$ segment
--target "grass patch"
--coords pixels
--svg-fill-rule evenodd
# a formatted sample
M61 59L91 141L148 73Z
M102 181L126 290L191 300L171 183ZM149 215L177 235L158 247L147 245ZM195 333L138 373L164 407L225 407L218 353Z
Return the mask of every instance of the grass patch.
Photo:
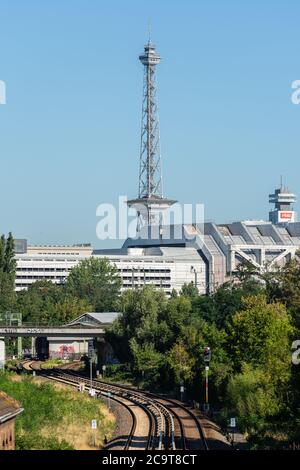
M79 394L76 390L61 385L57 386L45 381L25 375L16 380L16 374L9 372L0 373L0 389L19 401L25 411L16 419L16 449L22 450L29 449L85 449L92 448L93 437L91 427L91 419L98 419L98 428L96 432L96 444L98 448L102 446L105 434L109 439L114 427L114 421L113 416L109 414L105 405L100 400L90 399L87 395Z
M40 363L41 365L41 369L46 369L46 370L55 368L59 368L63 365L74 363L74 361L73 360L55 359L48 359ZM76 368L78 369L82 369L84 368L84 364L81 362L77 361L76 363L78 367Z
M49 359L41 363L41 369L50 369L61 366L61 365L69 363L70 361L63 360L59 359Z

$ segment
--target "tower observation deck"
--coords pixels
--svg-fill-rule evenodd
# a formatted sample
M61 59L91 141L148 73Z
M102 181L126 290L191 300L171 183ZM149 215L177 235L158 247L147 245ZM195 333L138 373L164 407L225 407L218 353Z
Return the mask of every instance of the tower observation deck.
M290 191L287 187L284 187L281 183L281 187L275 190L274 194L269 194L269 202L275 204L274 210L269 213L269 219L272 223L277 224L284 224L292 222L296 222L297 215L293 208L293 205L296 201L296 195Z
M155 46L150 39L144 47L144 52L138 57L144 67L143 103L142 108L141 140L140 147L140 158L139 179L138 198L128 201L128 206L136 208L139 220L138 229L143 225L161 225L163 221L163 212L177 201L163 197L163 183L161 165L160 140L157 97L157 90L155 76L155 69L160 61L160 57L156 51Z

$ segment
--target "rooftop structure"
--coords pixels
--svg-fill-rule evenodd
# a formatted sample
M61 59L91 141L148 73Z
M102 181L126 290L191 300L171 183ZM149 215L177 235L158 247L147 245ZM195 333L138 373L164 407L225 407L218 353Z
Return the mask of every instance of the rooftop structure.
M296 222L297 217L296 213L293 208L293 205L296 201L296 195L290 191L287 187L284 187L281 182L281 187L275 190L274 194L269 194L269 202L275 205L275 208L269 214L269 219L272 223L277 224L286 224L292 222Z
M68 322L68 326L93 326L107 324L111 324L120 314L120 312L87 312L72 320L69 324Z

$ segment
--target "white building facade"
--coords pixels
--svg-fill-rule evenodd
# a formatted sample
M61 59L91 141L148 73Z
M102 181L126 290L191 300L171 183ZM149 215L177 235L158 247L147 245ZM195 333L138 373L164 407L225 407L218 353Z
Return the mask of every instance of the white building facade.
M17 253L16 290L26 289L31 284L38 280L49 280L58 284L64 283L71 269L83 260L91 256L98 258L106 258L117 267L122 281L122 290L138 287L151 284L170 295L174 288L178 293L184 284L193 282L201 294L210 293L232 277L237 270L239 264L244 261L250 262L258 271L272 270L277 265L282 265L295 256L300 248L300 223L290 223L286 225L278 225L263 221L246 221L223 224L205 223L203 227L196 226L182 226L182 238L154 239L127 239L121 249L105 250L93 250L91 246L86 245L71 247L29 247L22 253Z

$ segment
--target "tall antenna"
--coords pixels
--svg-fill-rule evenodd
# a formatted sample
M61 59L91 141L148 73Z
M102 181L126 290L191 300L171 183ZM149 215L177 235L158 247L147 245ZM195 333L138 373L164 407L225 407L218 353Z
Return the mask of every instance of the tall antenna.
M171 206L175 201L163 198L163 187L161 166L160 140L157 97L157 91L155 75L155 69L160 61L160 57L156 51L155 46L151 41L151 26L149 23L149 38L148 42L144 47L144 51L139 57L140 62L144 65L144 74L143 97L141 131L138 199L128 201L128 206L135 206L138 213L148 224L160 224L162 220L161 216L161 212Z
M151 21L149 18L148 25L148 42L150 45L151 41L151 36L152 28Z
M139 191L139 198L153 196L162 197L162 182L161 165L160 144L158 110L156 96L157 92L155 80L155 67L160 62L160 58L155 49L155 46L151 44L149 35L149 41L144 48L144 53L139 56L139 59L144 66L144 78L143 97L142 116L141 135L140 158Z

